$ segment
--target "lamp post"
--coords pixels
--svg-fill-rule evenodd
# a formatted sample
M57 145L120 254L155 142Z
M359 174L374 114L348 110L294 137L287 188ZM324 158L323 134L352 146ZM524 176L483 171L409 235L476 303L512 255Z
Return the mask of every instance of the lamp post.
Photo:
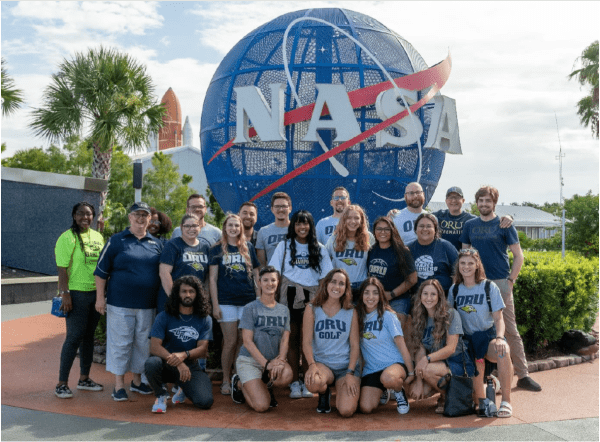
M565 259L565 211L564 206L563 191L564 183L562 173L562 158L565 156L562 152L562 148L559 135L557 118L555 112L555 119L557 128L557 132L559 144L559 154L556 158L559 160L559 169L560 191L560 203L562 210L561 226L562 232L562 258Z

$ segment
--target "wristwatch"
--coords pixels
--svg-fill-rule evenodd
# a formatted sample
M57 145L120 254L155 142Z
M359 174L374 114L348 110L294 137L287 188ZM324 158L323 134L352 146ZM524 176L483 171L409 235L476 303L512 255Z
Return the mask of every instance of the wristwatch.
M66 294L70 294L70 290L65 290L67 291L59 291L59 294L62 295Z
M415 372L413 371L409 372L408 371L407 377L414 376L415 376Z
M191 358L190 353L187 349L185 352L187 356L188 359Z
M353 374L355 374L355 370L351 369L348 368L347 371L346 375L347 374L355 375Z
M507 342L506 337L502 336L496 336L496 339L501 339L505 341L506 342Z
M431 363L430 356L428 355L426 356L428 363Z
M515 279L511 278L512 277L507 277L506 279L514 284L515 283Z

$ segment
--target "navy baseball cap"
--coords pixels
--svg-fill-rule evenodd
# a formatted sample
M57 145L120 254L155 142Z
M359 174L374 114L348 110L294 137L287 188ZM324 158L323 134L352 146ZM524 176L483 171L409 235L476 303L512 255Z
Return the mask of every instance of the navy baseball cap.
M147 212L149 215L151 212L150 207L147 203L143 202L136 202L130 207L129 212L130 213L140 210Z
M451 193L455 193L459 194L463 199L465 197L461 188L456 186L453 186L447 190L446 197L448 197Z

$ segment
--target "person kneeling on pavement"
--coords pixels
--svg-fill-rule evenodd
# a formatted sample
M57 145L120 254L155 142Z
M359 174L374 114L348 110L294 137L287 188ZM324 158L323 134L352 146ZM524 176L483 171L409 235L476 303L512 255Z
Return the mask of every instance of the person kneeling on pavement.
M170 296L164 311L157 316L150 333L151 341L150 356L145 363L146 376L157 398L152 408L153 413L166 413L168 395L165 387L165 383L176 383L180 388L171 401L175 404L185 401L186 396L195 406L202 409L209 409L213 403L212 384L205 370L205 364L201 365L198 360L207 358L208 341L212 339L212 320L208 314L209 308L206 299L202 294L202 285L198 278L189 275L179 278L174 282Z

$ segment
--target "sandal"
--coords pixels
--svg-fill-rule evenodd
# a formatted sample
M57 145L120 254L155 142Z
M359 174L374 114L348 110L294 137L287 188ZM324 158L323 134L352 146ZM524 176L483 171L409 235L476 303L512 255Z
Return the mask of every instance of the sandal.
M437 401L435 412L437 414L443 414L444 412L445 401L445 397L441 395L440 395Z
M223 395L230 395L231 393L231 384L228 382L230 381L223 381L220 388L220 393Z
M505 401L501 401L500 407L498 411L498 417L501 418L508 418L512 416L512 408L511 404Z

